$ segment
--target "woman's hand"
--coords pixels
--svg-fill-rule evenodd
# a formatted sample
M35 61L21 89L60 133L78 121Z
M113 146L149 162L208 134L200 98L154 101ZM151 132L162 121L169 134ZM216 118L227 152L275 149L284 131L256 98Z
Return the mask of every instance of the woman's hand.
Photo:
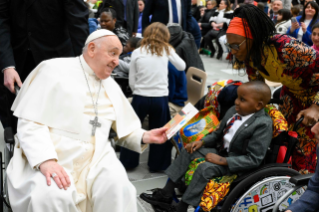
M205 160L208 162L213 163L219 165L227 166L228 165L227 161L225 157L222 157L214 153L208 153L207 155L206 153Z
M202 147L203 145L203 141L199 140L201 141L196 141L192 143L187 144L185 147L186 151L191 154Z
M303 22L301 22L301 26L303 33L306 33L307 29L306 24Z
M296 121L300 119L303 115L304 119L302 123L303 124L306 126L313 126L319 119L319 106L314 104L308 108L299 112L299 115L298 113Z
M145 144L149 143L156 144L162 144L166 142L167 141L167 137L166 132L168 129L164 127L156 129L155 129L148 131L147 131L143 134L143 138L142 139Z
M292 23L290 30L291 34L292 33L297 29L300 28L299 23L297 22L293 22L295 23Z
M288 211L284 211L287 212L293 212L290 210L286 210Z
M50 159L52 160L48 160L42 163L39 168L40 168L41 173L45 176L47 181L47 185L50 186L51 184L51 177L53 177L53 179L61 190L63 187L66 191L71 184L69 177L62 166L57 163L54 159ZM54 177L52 176L55 172L56 175Z

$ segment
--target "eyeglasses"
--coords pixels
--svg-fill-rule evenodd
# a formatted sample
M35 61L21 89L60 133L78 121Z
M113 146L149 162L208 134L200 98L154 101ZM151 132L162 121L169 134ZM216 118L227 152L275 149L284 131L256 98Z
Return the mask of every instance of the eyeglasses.
M225 46L230 49L228 50L232 50L231 49L238 51L240 47L246 40L246 38L242 43L238 44L232 44L226 43Z

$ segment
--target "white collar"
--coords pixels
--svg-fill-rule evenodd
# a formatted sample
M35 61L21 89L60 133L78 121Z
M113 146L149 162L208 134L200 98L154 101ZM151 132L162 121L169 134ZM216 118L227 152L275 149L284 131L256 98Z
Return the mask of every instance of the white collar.
M81 63L84 70L89 76L96 76L95 72L94 72L90 66L88 65L83 56L83 53L80 57Z

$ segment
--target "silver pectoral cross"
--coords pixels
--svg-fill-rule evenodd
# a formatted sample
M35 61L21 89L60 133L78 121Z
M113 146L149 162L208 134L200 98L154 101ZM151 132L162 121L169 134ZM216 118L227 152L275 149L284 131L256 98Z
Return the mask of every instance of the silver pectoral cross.
M95 120L90 120L90 122L88 123L92 124L93 128L92 129L92 136L95 136L96 129L97 127L101 127L101 123L98 122L98 117L97 116L93 119Z

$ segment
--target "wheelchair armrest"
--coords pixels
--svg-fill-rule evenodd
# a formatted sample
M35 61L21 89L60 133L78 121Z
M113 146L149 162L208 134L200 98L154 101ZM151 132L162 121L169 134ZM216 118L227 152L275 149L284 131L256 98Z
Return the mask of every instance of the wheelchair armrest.
M308 183L310 179L314 174L308 174L304 175L299 175L291 177L289 181L290 182L296 185L297 186L301 186L308 185Z
M115 139L113 138L117 137L117 133L115 131L111 130L109 134L109 139Z
M4 129L4 137L5 143L10 144L14 144L15 140L14 142L14 137L13 132L11 127L8 127Z

